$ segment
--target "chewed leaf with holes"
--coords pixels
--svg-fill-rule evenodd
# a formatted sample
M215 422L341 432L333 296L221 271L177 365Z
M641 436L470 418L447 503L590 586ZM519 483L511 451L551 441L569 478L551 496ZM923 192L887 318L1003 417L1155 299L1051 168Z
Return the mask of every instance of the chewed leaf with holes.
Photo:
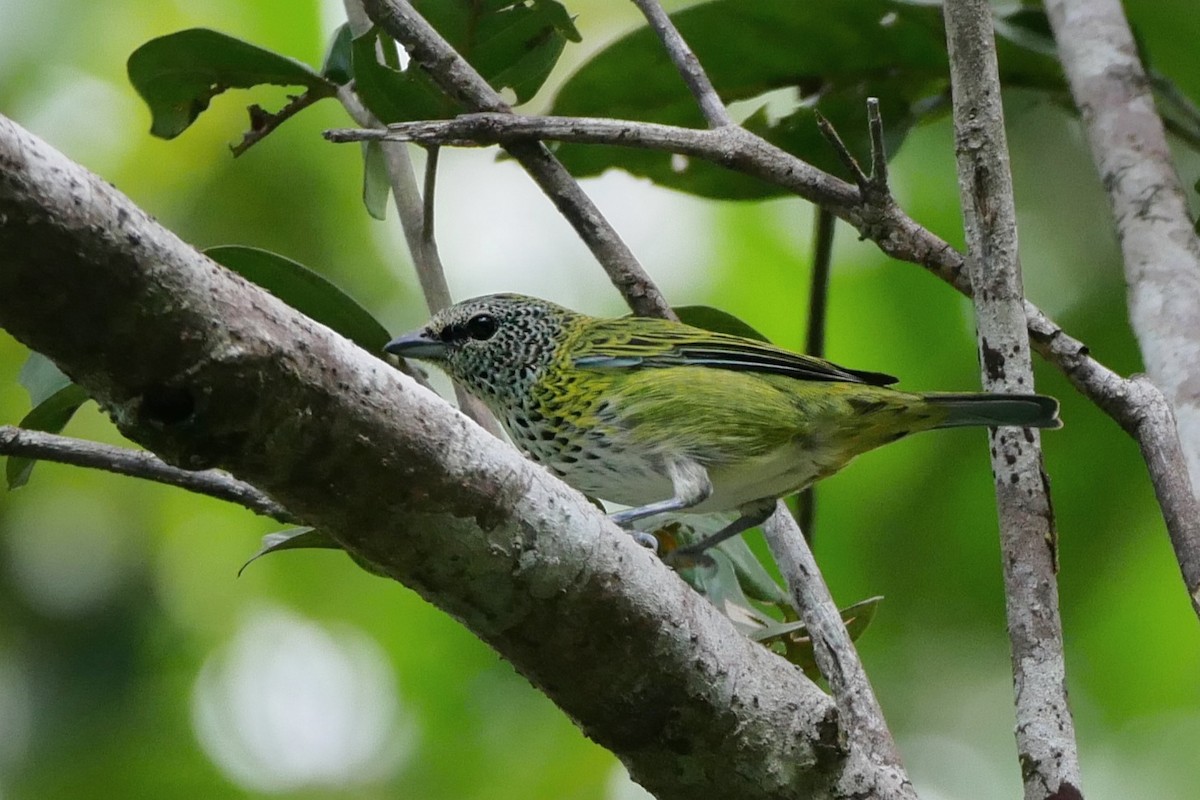
M301 62L213 30L196 28L149 40L130 55L127 64L129 80L152 111L152 135L170 139L185 131L206 108L215 96L231 88L247 88L263 84L302 87L315 97L332 96L336 90L335 83Z

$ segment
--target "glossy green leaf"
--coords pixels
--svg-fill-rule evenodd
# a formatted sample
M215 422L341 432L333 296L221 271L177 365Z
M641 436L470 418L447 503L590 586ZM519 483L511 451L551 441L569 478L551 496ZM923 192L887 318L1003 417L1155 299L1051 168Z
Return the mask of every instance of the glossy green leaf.
M351 81L353 77L351 46L353 39L352 32L348 23L343 23L336 30L332 38L321 69L321 75L337 84L342 85Z
M22 367L18 379L30 395L32 409L19 423L18 427L52 433L59 433L78 409L89 399L85 391L60 371L54 363L41 354L34 352ZM7 485L12 490L27 483L37 459L21 457L8 457L5 467Z
M362 196L364 205L371 216L380 221L385 219L390 187L389 173L381 142L375 141L364 141L362 145L364 171Z
M379 33L377 29L372 30L353 40L350 48L356 93L376 118L386 123L445 117L450 115L452 107L433 82L420 68L403 70L380 63L376 48L383 47L386 58L389 53L394 57L396 43Z
M323 532L314 528L305 526L288 529L268 534L263 537L260 549L251 556L238 570L239 577L251 563L268 554L285 550L300 549L329 549L342 550L341 546L329 536Z
M867 97L879 98L889 154L895 153L914 124L948 107L948 59L939 7L894 0L760 0L752 4L736 0L717 0L685 9L671 16L727 103L742 102L750 113L743 124L778 146L827 171L851 177L815 125L814 108L830 120L854 155L866 163L870 148L865 109ZM693 127L705 125L695 101L662 51L658 38L645 26L616 41L587 62L562 88L550 113L567 115L613 117ZM588 177L615 166L666 186L709 197L748 199L786 194L784 190L702 161L643 150L585 145L560 145L557 154L574 174ZM1009 25L1016 39L1001 41L1001 63L1005 83L1038 88L1063 87L1056 61L1041 51L1035 21L1015 12Z
M729 334L769 343L766 337L747 323L732 314L713 307L700 305L674 307L674 310L681 322L699 328L710 331Z
M206 255L274 294L292 307L343 335L371 353L378 353L389 338L388 332L369 312L327 279L298 263L277 254L256 248L232 245L212 247L206 250Z
M129 80L152 112L152 135L172 139L187 129L208 106L213 97L231 88L248 88L259 85L300 86L317 97L331 96L336 90L335 84L304 63L210 29L195 28L160 37L145 43L130 55L127 64Z

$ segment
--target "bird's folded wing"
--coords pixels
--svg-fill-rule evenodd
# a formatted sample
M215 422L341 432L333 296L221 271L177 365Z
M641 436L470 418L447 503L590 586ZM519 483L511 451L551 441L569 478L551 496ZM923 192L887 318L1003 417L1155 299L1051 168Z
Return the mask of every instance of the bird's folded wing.
M600 324L574 342L571 359L577 368L606 370L692 366L780 375L800 380L849 382L882 385L894 384L897 379L887 374L847 369L825 360L792 352L764 343L725 334L691 329L675 324L649 324L657 321L644 320L636 332L627 331L628 325L614 326Z

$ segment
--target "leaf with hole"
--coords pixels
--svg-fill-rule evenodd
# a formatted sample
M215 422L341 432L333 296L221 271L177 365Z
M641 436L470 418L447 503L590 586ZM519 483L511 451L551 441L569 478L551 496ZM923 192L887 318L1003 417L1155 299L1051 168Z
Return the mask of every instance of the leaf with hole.
M194 28L149 40L131 54L127 63L127 72L131 83L149 107L152 114L151 134L166 139L174 138L187 129L207 107L214 97L231 88L249 88L264 84L301 87L316 97L327 97L336 93L336 85L306 64L239 39L208 29Z

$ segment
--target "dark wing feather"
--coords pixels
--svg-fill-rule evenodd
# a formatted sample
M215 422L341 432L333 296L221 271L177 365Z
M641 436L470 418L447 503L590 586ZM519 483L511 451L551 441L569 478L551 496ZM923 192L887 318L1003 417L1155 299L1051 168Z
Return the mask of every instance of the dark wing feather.
M887 374L844 368L825 360L792 352L764 343L731 335L699 330L679 323L657 320L638 319L636 332L630 331L630 320L597 320L573 343L572 355L574 366L592 369L626 369L680 366L696 366L779 375L800 380L862 383L881 386L895 383L897 379Z

